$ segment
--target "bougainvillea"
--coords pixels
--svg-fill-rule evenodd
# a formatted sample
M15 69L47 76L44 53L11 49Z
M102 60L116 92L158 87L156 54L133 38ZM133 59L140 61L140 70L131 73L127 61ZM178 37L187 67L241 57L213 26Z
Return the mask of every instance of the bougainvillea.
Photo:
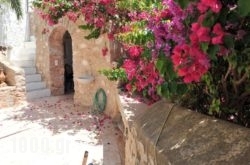
M175 43L180 44L185 42L185 27L183 23L188 13L188 10L183 10L177 3L172 0L164 0L162 4L162 8L160 9L154 9L150 17L149 16L148 25L149 29L153 32L155 39L155 46L157 50L162 50L164 51L166 55L170 55L171 50Z
M160 75L155 66L154 61L146 61L142 59L126 59L123 64L122 66L125 70L129 81L126 85L126 89L130 92L137 92L138 94L142 93L141 94L148 99L150 99L154 102L160 99L159 95L157 93L157 85L162 84L163 80L160 76Z
M248 126L250 114L249 110L250 104L250 66L250 50L250 9L246 0L144 0L136 1L122 0L118 1L112 0L63 0L36 0L35 3L40 15L44 19L51 25L55 24L61 18L65 16L74 22L79 18L83 17L86 24L79 26L84 30L89 29L90 33L86 38L96 38L103 33L107 33L110 40L116 40L120 42L123 48L122 60L120 65L112 71L104 73L112 80L118 80L117 74L121 76L125 88L129 93L133 92L154 102L163 97L169 98L173 101L181 102L189 108L237 122ZM108 50L105 46L102 50L102 54L105 56ZM124 71L126 75L126 81L124 77Z
M196 45L191 46L184 44L183 45L179 45L175 47L173 51L173 55L171 56L174 66L177 71L178 75L184 77L183 81L186 83L197 82L199 82L201 78L208 70L210 66L210 64L207 55L198 48L200 47L194 46Z

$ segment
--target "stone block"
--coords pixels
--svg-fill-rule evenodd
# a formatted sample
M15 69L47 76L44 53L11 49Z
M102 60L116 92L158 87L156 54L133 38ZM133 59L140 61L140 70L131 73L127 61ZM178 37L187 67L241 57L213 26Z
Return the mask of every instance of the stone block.
M121 112L126 131L126 139L125 143L126 149L125 160L125 164L134 164L136 163L141 165L148 164L166 165L167 164L182 165L219 164L228 164L232 165L239 164L249 164L250 160L250 130L241 126L237 125L201 114L164 101L160 101L147 108L134 100L120 95L121 103ZM133 141L138 143L134 145Z

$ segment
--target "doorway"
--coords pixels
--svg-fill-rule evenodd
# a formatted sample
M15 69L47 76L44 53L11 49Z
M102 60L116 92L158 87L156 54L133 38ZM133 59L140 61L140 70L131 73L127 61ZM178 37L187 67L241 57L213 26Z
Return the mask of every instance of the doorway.
M68 31L66 31L63 36L63 40L64 54L64 94L69 94L74 92L74 90L73 69L72 51L72 40L70 35Z

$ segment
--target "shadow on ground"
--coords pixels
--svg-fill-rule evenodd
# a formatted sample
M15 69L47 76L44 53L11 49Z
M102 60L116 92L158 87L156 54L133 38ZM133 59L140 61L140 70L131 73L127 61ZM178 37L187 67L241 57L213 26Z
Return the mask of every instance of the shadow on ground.
M63 95L65 96L49 97L45 98L26 103L20 107L12 108L6 116L2 116L2 121L8 122L14 121L13 123L19 124L25 123L25 127L29 128L29 124L32 128L35 125L49 131L52 136L63 135L69 135L70 137L74 137L74 141L78 144L89 144L94 146L103 145L103 160L98 159L96 160L92 159L92 163L95 165L102 164L117 165L123 164L124 153L120 153L124 146L122 138L122 134L118 128L114 124L109 116L105 115L92 115L91 111L91 107L83 107L79 105L74 104L73 95ZM95 157L95 154L92 150L90 153L91 157Z
M100 115L96 116L91 114L91 107L83 107L79 105L74 104L73 99L73 95L64 95L66 96L51 97L40 99L35 101L29 102L25 105L19 108L15 109L15 115L7 117L5 120L26 121L33 122L37 123L50 130L54 134L66 132L71 135L77 134L81 130L94 131L98 137L103 128L108 127L112 124L111 118L105 115Z

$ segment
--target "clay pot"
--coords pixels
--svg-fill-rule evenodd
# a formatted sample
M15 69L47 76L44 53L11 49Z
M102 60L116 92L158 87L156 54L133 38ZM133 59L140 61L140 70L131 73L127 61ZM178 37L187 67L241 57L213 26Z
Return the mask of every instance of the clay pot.
M3 71L3 68L0 68L0 83L1 85L4 81L5 83L6 77Z

